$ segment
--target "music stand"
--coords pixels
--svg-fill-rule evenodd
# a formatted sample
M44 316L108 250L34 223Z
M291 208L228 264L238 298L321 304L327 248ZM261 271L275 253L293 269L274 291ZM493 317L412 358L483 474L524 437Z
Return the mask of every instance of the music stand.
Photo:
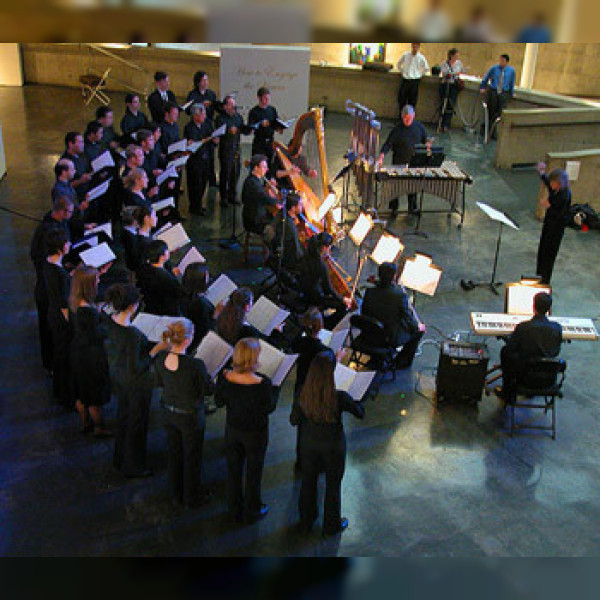
M338 179L342 178L342 199L340 204L342 208L341 221L343 224L344 218L344 211L343 213L344 205L347 211L348 209L349 184L350 172L354 158L354 154L348 153L343 157L350 162L340 169L334 178L331 183L333 185Z
M416 252L414 258L410 258L405 261L400 280L400 283L413 291L413 306L416 305L417 292L434 297L442 274L442 269L433 264L432 257L427 254Z
M502 282L495 281L499 252L501 241L503 226L506 225L516 230L520 229L519 225L506 213L498 210L482 202L476 202L477 205L490 219L499 223L498 235L491 277L490 282L475 282L468 280L461 279L460 285L465 291L469 291L477 287L488 287L496 295L500 295L496 288L502 285Z

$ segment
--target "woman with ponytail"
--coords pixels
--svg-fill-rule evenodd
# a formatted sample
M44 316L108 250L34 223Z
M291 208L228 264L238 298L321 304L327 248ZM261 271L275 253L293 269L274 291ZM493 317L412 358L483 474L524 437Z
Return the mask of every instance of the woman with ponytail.
M152 474L146 467L146 442L149 411L153 385L150 369L151 359L159 352L169 346L164 341L154 345L138 329L131 325L132 318L139 306L140 294L133 285L116 284L109 288L106 295L106 302L112 307L113 313L107 320L107 338L105 344L110 370L112 389L117 394L118 406L115 439L114 466L128 477L144 477Z
M183 319L170 325L163 334L163 342L169 345L169 350L159 352L154 361L156 385L163 388L162 403L164 411L163 422L167 434L168 450L168 470L171 493L175 502L191 507L202 505L208 497L207 492L201 490L201 473L205 424L204 397L213 393L214 386L202 360L186 355L187 350L194 338L194 326L190 320Z

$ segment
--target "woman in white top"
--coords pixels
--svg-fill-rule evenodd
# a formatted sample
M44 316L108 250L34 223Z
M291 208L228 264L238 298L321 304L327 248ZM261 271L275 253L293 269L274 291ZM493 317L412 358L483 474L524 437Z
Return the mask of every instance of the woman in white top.
M441 130L445 132L449 131L453 114L461 84L460 79L460 75L463 71L463 65L459 58L459 51L455 48L451 48L448 52L448 57L441 67L441 80L439 86L441 125Z

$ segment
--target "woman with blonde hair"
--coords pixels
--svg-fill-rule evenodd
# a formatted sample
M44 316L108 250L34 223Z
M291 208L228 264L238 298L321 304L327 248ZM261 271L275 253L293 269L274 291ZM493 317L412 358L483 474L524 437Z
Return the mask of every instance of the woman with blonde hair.
M273 386L269 378L256 372L261 348L259 341L254 338L243 338L236 343L233 354L233 368L222 372L218 379L215 398L218 406L226 406L225 443L228 475L227 480L228 503L232 518L236 521L241 521L243 517L252 522L266 515L270 507L263 503L261 497L261 482L264 462L268 441L269 414L274 411L277 403L279 388ZM245 490L242 484L245 466L246 474Z
M202 459L205 425L204 397L213 393L214 386L202 360L186 355L187 350L194 338L194 326L190 320L182 319L171 324L163 334L163 341L169 345L169 349L158 353L154 360L155 380L157 386L163 388L162 403L164 414L163 423L167 434L168 452L168 469L171 492L174 501L193 508L204 503L209 495L201 490Z
M110 401L110 379L108 362L104 345L105 334L101 321L101 316L95 304L98 288L99 273L96 268L81 266L74 270L72 277L69 304L72 317L73 337L71 344L71 377L76 408L81 418L81 432L86 433L93 430L95 436L99 438L107 437L112 434L104 425L101 407Z
M331 535L342 532L348 525L348 519L341 517L341 484L345 470L346 442L342 418L342 412L349 412L361 420L364 416L364 409L361 403L354 402L347 392L336 391L334 377L335 362L329 353L319 353L312 362L298 402L294 404L290 420L293 425L302 425L301 434L301 475L302 481L299 501L300 529L308 534L318 516L317 497L317 487L319 474L324 471L326 480L323 526L323 535Z

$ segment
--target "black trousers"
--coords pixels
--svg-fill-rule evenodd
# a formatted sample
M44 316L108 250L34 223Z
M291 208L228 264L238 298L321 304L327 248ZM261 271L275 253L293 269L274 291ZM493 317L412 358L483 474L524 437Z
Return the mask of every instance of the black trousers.
M513 390L515 389L518 375L521 373L522 360L521 362L517 353L509 351L505 345L501 350L500 354L501 366L503 377L503 390L505 397L509 397Z
M70 406L73 402L73 398L70 373L70 347L72 336L72 331L70 325L64 318L63 314L59 311L52 309L48 309L48 324L51 335L52 345L53 396L61 403Z
M191 213L197 212L202 207L202 203L206 188L209 182L210 176L210 167L207 161L203 160L199 157L194 157L189 159L186 164L187 182L189 205L189 209Z
M441 119L443 128L448 129L451 127L451 122L458 96L458 87L453 83L444 82L439 85L440 109ZM444 111L442 115L442 110Z
M209 184L212 187L216 187L217 183L215 168L215 150L211 143L210 146L211 146L208 150L208 154L209 158L208 162Z
M136 382L117 382L116 387L118 405L115 432L115 444L113 462L114 466L127 476L131 476L141 473L146 469L147 435L150 404L152 393L152 382L149 375Z
M409 79L403 78L400 87L398 95L398 101L400 113L401 113L403 107L408 104L412 106L416 109L418 98L420 79Z
M561 221L544 221L538 249L537 259L536 274L541 275L542 279L542 283L549 284L552 276L554 265L560 246L564 234L565 226Z
M409 212L416 212L418 209L418 194L412 193L407 195L408 203L408 208ZM394 211L398 210L399 202L398 198L393 198L389 203L389 208Z
M168 456L168 471L171 496L180 503L191 504L198 500L200 491L203 449L205 427L204 414L193 414L187 415L174 413L164 408L163 424L167 434Z
M51 371L53 367L52 335L48 321L48 302L43 283L37 280L34 294L38 317L38 327L41 351L42 364L45 370Z
M241 431L226 425L225 434L225 446L227 465L227 489L229 509L232 514L237 517L245 514L251 517L258 514L261 506L261 484L264 462L268 441L268 429L257 431ZM243 484L244 470L245 468L245 487Z
M220 171L219 180L220 198L222 203L227 202L233 203L236 199L237 185L239 179L241 166L239 152L234 153L222 153L219 155L220 163Z
M317 488L319 473L324 471L326 483L324 506L323 533L328 534L334 534L340 530L341 516L341 485L345 470L346 442L344 434L338 435L331 439L315 439L308 435L304 427L301 448L301 487L299 501L299 511L301 524L308 529L312 526L318 515L317 499L318 495Z
M423 332L419 331L415 333L403 332L398 341L397 347L398 346L402 345L403 347L396 359L396 365L402 368L406 368L411 366L420 341L423 335Z
M496 90L489 88L487 98L488 102L489 122L490 128L491 128L496 119L501 116L503 111L507 104L509 95L508 92L503 92L499 94Z

